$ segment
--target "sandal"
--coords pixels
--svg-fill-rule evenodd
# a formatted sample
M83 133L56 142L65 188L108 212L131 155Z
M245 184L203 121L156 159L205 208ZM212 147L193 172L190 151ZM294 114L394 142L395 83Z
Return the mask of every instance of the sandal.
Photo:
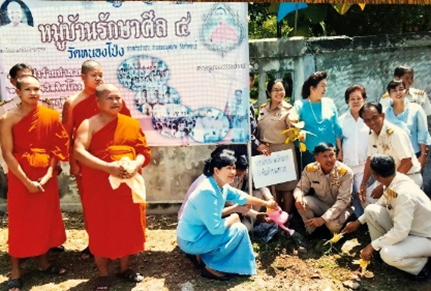
M225 274L222 276L218 276L209 271L205 266L201 271L201 276L205 278L222 281L227 281L231 279L233 277L227 274Z
M87 260L92 258L94 257L90 250L88 246L82 251L81 252L81 257L83 260Z
M67 273L67 269L66 269L63 267L59 266L55 264L50 264L46 269L42 270L39 269L40 272L45 274L61 276L61 275L65 275Z
M10 279L7 283L6 287L8 291L15 288L16 289L21 290L23 286L23 283L21 278L16 278L18 279Z
M110 285L109 278L108 276L100 276L98 277L97 277L95 282L94 289L94 290L99 291L106 291L110 289Z
M138 283L142 282L144 278L142 274L136 272L132 269L131 268L124 270L124 271L117 274L119 277L128 282L134 283Z
M186 254L187 257L197 269L202 269L205 265L202 260L198 260L198 259L196 255Z

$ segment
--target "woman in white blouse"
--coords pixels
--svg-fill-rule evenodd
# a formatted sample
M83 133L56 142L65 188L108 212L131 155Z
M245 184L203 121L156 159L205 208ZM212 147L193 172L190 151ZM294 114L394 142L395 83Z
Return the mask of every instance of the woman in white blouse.
M352 203L355 209L356 216L359 217L363 212L363 208L357 196L357 192L362 181L364 168L367 159L367 155L369 128L364 123L362 119L359 115L359 111L365 103L366 97L366 93L365 88L359 85L352 85L345 90L345 100L348 105L349 109L348 111L339 117L339 123L342 129L342 156L337 157L345 164L351 168L354 174Z

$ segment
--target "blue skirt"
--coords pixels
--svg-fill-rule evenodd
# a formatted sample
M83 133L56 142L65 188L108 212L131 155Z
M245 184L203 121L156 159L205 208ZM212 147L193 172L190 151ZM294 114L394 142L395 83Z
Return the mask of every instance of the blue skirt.
M194 242L187 241L177 237L177 241L179 246L185 253L195 255L200 255L201 259L208 267L221 272L248 275L256 275L256 262L248 232L245 226L241 223L235 223L220 235L213 235L208 232Z

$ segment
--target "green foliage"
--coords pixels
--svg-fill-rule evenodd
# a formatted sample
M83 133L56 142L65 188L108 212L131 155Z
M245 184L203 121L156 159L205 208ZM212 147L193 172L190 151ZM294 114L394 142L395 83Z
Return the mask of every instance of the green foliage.
M331 36L336 35L359 36L402 33L407 32L418 32L431 30L431 5L374 5L366 4L363 11L359 5L333 4L308 4L308 8L299 10L297 21L297 30L294 32L295 20L295 13L290 13L285 19L281 21L281 37L302 36ZM277 37L277 19L278 3L249 3L249 39L273 38Z

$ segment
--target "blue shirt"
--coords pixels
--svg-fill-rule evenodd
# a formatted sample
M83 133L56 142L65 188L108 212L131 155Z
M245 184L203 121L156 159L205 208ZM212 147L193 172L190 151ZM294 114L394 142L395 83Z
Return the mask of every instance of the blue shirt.
M413 148L416 154L421 151L420 144L431 145L431 138L428 129L427 117L424 111L420 105L412 103L405 99L405 103L406 105L405 109L401 114L395 115L392 105L393 105L392 99L390 105L385 110L385 116L388 121L404 130L408 135L412 143Z
M246 193L232 187L227 184L222 188L218 186L213 177L208 177L202 181L196 189L191 194L185 206L177 228L177 236L182 239L193 242L198 240L203 236L209 232L213 235L221 235L227 230L226 219L221 217L226 200L241 205L245 204L248 199L248 195Z
M299 119L305 122L304 130L308 131L316 135L316 136L307 133L305 143L308 151L312 153L314 150L315 146L321 142L326 142L331 143L336 147L336 137L341 139L342 135L342 131L338 121L338 112L334 102L330 99L325 97L319 102L311 102L307 99L299 100L295 101L294 106L299 115Z

